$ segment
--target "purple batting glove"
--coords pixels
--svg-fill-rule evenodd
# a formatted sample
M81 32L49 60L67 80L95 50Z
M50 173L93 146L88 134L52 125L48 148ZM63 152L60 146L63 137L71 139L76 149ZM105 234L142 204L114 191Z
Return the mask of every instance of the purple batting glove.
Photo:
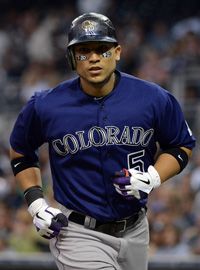
M49 228L50 229L54 232L53 233L50 238L55 237L53 236L57 236L62 228L63 227L67 227L68 225L68 220L66 216L63 214L62 213L58 214L56 217L55 216L52 220L51 224Z
M59 235L60 231L62 228L63 227L67 227L68 225L68 220L66 216L64 214L60 213L53 218L52 219L51 224L48 228L48 233L43 233L40 235L44 238L49 239L54 238L54 237ZM40 228L36 226L37 231L40 232L41 230Z
M115 172L115 174L113 180L113 184L114 186L116 191L126 199L128 200L132 200L136 198L134 197L136 196L130 195L128 193L131 189L130 176L131 176L128 170L127 169L123 169L122 171ZM129 188L130 185L130 190Z
M40 198L32 202L28 209L33 218L33 222L39 234L43 237L47 239L50 239L58 235L62 227L67 227L68 223L68 220L66 216L62 213L60 209L54 208L49 206L43 198Z

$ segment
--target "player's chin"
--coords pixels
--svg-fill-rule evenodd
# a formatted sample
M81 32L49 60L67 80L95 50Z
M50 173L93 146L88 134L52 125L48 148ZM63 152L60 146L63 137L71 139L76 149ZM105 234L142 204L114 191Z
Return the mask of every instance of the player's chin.
M97 71L88 71L88 76L91 78L95 78L93 79L98 78L96 79L101 78L105 75L104 74L103 70L99 70Z
M88 79L91 83L95 83L100 84L104 82L105 78L102 76L100 75L96 76L98 75L94 76L89 76Z

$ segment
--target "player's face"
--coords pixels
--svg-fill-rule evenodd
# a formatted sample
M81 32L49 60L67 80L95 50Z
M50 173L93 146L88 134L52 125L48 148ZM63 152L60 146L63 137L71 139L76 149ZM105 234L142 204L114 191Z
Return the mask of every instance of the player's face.
M76 70L79 75L81 79L82 83L98 85L97 84L109 83L109 79L111 78L114 71L116 67L116 61L120 60L121 47L118 45L117 47L115 44L106 42L90 42L86 43L79 44L74 46L74 52L76 63Z

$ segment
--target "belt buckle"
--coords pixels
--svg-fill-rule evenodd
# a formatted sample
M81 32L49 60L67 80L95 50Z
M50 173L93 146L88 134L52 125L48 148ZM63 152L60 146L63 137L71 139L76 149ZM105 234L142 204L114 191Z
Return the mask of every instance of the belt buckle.
M122 223L123 221L123 229L119 231L118 232L118 233L122 233L125 232L127 225L127 221L125 218L124 220L116 221L118 223Z

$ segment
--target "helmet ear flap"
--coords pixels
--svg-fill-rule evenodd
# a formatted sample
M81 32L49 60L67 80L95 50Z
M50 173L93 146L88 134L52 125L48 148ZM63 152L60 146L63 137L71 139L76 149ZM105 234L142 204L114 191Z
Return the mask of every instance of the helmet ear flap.
M72 48L67 48L67 52L66 55L67 61L72 70L75 70L76 64L74 55L73 50Z

